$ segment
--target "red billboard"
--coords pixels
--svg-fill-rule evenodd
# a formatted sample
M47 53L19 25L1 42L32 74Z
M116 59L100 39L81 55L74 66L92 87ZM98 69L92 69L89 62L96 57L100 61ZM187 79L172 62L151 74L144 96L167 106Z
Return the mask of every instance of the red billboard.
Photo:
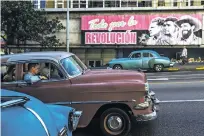
M202 14L196 14L186 15L180 14L162 15L158 14L154 15L149 15L108 15L82 16L81 21L81 28L83 35L82 42L85 44L119 44L150 45L200 45L202 36Z

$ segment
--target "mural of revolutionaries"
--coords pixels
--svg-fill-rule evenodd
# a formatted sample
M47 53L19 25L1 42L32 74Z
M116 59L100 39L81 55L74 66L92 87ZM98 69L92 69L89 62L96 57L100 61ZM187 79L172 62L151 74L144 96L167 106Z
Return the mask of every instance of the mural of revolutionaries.
M147 45L161 45L162 33L164 21L164 18L158 17L156 18L155 18L152 20L150 25L149 26L149 32L150 36L148 40L147 41Z
M202 40L201 38L196 36L194 33L200 30L202 26L200 21L197 19L188 15L184 16L183 16L176 22L180 28L180 32L181 36L180 40L178 44L183 45L196 45L201 44L201 40Z
M131 45L138 46L142 45L155 46L182 45L180 46L187 45L200 45L202 37L202 26L201 22L202 18L202 14L193 14L189 15L177 14L163 14L149 15L102 15L86 16L82 16L81 28L82 32L82 45L95 45L99 46L108 45Z
M179 28L177 24L176 25L176 21L177 21L179 20L175 17L167 17L164 22L163 27L163 33L161 41L161 45L174 45L178 44L179 38Z

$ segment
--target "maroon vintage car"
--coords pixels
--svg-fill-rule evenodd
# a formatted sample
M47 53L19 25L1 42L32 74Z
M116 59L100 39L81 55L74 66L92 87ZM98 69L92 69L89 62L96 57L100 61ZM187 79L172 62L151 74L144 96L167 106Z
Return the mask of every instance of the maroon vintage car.
M61 52L33 52L29 53L6 55L1 57L1 76L2 88L13 90L31 95L41 100L46 103L49 103L70 106L83 111L83 114L79 123L79 127L87 127L94 118L100 119L100 127L103 133L108 136L116 136L127 135L131 129L132 117L137 121L147 121L155 119L157 117L156 106L159 102L155 97L154 92L150 91L146 76L143 72L135 71L106 69L94 70L90 70L82 63L78 57L71 53ZM39 65L40 76L45 76L44 80L29 81L23 79L28 72L28 65L34 63Z

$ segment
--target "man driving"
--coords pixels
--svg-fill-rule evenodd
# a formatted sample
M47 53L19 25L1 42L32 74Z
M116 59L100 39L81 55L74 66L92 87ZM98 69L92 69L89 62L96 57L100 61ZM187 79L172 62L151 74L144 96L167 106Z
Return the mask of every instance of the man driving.
M26 82L36 82L43 79L48 79L46 77L37 75L39 71L40 66L39 65L38 63L29 63L28 66L28 73L25 74L24 79Z

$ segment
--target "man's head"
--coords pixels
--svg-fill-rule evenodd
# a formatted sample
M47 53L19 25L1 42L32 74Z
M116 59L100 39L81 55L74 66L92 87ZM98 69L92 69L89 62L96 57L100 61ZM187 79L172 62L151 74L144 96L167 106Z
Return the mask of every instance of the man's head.
M179 28L178 27L175 22L178 20L177 18L173 17L167 17L164 22L164 34L170 36L174 35L175 33L176 32L177 32Z
M39 70L40 67L38 63L29 63L28 66L28 71L33 74L36 75L34 74L38 74Z
M186 49L186 46L184 46L183 49Z
M149 25L149 30L150 36L155 36L155 37L159 36L163 28L164 19L159 17L154 19L151 21L150 27Z
M192 34L197 31L201 29L201 25L202 26L200 21L197 19L187 15L186 16L182 16L179 21L176 22L181 29L181 33L183 38L186 39Z

